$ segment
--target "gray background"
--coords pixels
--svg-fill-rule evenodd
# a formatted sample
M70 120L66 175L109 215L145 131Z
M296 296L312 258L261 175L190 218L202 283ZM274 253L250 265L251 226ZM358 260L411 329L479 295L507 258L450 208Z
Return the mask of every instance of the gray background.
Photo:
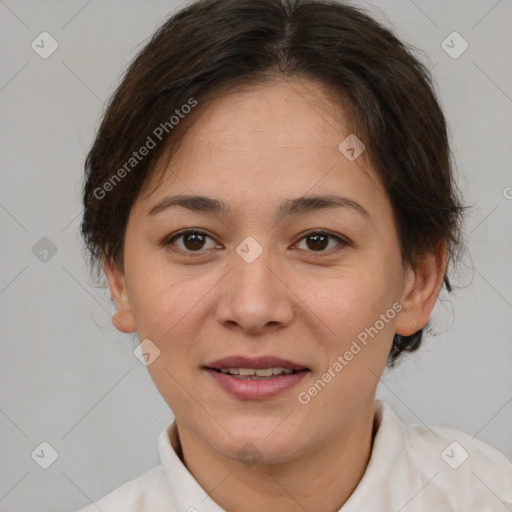
M157 436L173 417L147 374L146 368L133 356L134 338L119 333L111 326L112 305L106 292L93 286L81 252L78 232L81 213L80 195L84 158L98 124L104 103L114 89L125 66L178 3L171 1L114 0L70 1L0 0L1 66L0 70L1 150L0 222L2 237L0 268L1 355L0 360L0 512L76 510L157 464ZM460 175L459 181L467 202L474 205L466 225L469 249L456 282L465 287L436 305L433 318L438 335L429 339L423 349L381 380L378 396L387 400L406 422L451 426L475 436L512 458L512 264L512 199L511 147L512 119L512 66L511 53L512 1L386 0L371 8L377 17L396 30L399 36L429 55L422 58L433 71L449 124ZM35 463L30 454L44 440L58 450L58 459L45 471ZM42 59L30 46L42 31L48 31L60 46L48 59ZM468 50L455 60L442 49L441 42L455 30L470 44ZM44 256L45 237L51 240L58 252Z

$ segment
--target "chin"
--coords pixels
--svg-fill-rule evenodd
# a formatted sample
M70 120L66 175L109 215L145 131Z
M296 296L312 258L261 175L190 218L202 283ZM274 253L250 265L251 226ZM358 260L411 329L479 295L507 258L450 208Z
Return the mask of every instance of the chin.
M290 460L299 445L303 440L303 436L298 436L289 429L285 429L280 423L283 419L270 418L263 422L253 418L242 421L238 421L231 424L225 422L224 426L231 436L222 429L218 431L222 438L209 441L213 449L225 457L242 462L249 467L259 464L264 464L268 465L282 463ZM255 426L255 421L259 424Z

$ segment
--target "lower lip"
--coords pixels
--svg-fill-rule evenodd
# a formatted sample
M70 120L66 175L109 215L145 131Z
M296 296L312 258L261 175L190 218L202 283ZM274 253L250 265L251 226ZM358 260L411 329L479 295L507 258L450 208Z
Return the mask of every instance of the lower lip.
M299 383L309 372L307 369L290 374L284 374L266 379L257 379L251 380L245 379L241 379L207 368L205 369L223 389L236 397L240 399L264 399L271 398L291 388Z

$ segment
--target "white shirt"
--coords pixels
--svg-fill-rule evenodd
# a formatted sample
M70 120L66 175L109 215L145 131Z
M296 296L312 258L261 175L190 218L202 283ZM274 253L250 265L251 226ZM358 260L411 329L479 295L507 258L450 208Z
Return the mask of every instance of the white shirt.
M357 487L338 512L512 512L512 463L495 449L462 432L444 427L428 427L421 425L405 425L385 401L376 400L375 409L378 426L369 463ZM158 440L160 464L138 477L124 484L93 504L83 508L79 512L145 512L226 512L210 498L183 464L175 450L180 450L175 422L171 422L161 433Z

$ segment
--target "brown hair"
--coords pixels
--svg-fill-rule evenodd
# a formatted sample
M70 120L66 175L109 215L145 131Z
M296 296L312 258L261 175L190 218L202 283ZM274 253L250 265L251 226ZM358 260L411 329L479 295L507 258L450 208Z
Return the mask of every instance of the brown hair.
M103 254L122 271L124 236L131 205L155 169L165 150L170 159L187 129L217 90L276 79L300 76L318 81L335 90L350 107L350 119L359 137L366 145L365 158L369 159L385 187L393 207L403 262L413 266L418 256L443 241L447 242L449 264L462 244L461 233L462 207L454 179L445 118L437 100L429 71L394 34L361 9L330 0L199 0L175 13L156 32L127 69L120 84L110 100L95 140L85 161L84 210L81 228L91 265L101 276L101 259ZM391 367L402 352L417 350L422 340L423 329L411 336L395 335L389 361ZM451 292L450 280L445 273L444 283Z

